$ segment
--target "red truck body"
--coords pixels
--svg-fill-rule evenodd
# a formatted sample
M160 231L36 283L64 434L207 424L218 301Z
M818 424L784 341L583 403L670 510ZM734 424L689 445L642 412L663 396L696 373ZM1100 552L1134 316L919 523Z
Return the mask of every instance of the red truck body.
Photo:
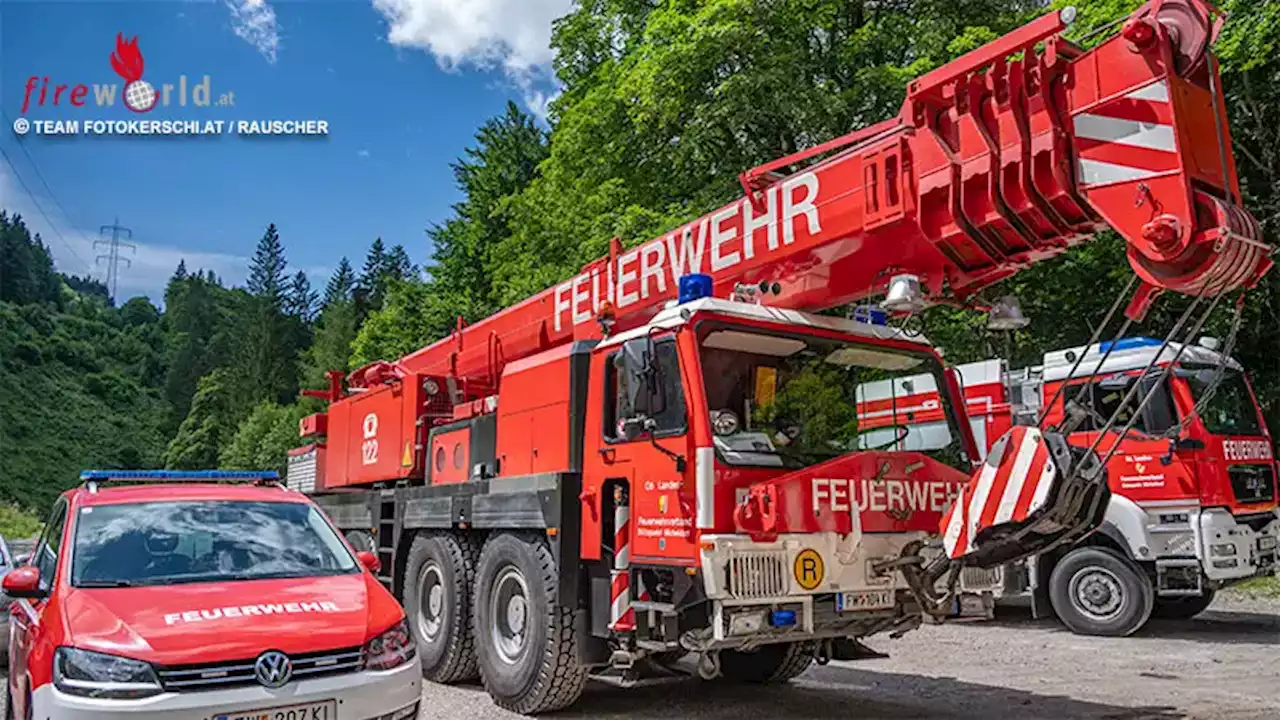
M313 447L290 456L290 477L306 483L353 541L380 552L387 581L416 610L426 675L442 682L480 675L499 704L524 713L558 708L574 701L588 667L625 669L642 656L700 652L703 674L787 678L846 639L911 626L933 607L936 572L1033 554L1093 528L1106 484L1056 436L1029 433L1026 446L1046 470L1050 491L994 523L982 503L992 481L964 420L959 382L925 341L896 328L809 313L900 291L922 302L974 302L977 291L1113 226L1129 243L1129 262L1144 284L1127 311L1138 318L1161 290L1212 296L1252 287L1272 265L1257 223L1242 208L1232 159L1203 151L1193 136L1229 141L1216 66L1204 43L1215 17L1200 0L1163 0L1137 11L1124 32L1085 52L1059 36L1075 12L1053 12L912 82L898 117L742 173L743 198L631 249L619 242L572 278L404 357L330 375L329 408L300 428ZM926 371L940 388L950 440L942 452L920 453L854 445L848 404L808 402L830 391L847 394L861 380ZM962 549L933 541L946 524L965 527L971 542Z

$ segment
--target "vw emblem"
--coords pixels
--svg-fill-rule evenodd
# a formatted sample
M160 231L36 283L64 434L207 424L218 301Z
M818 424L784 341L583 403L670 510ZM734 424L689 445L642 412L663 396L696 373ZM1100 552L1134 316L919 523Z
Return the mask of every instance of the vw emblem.
M293 670L291 661L286 655L278 651L268 651L259 656L254 666L255 676L259 683L268 688L278 688L288 683L291 678Z

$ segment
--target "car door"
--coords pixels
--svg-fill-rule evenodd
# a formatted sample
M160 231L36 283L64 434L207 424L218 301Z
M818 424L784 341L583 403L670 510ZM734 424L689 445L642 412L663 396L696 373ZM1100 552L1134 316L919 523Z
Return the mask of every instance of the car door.
M59 559L63 554L62 542L66 520L67 506L65 499L60 498L55 504L43 533L35 545L29 563L39 568L41 589L45 591L46 597L32 600L17 599L11 606L9 652L10 657L9 690L13 698L14 717L26 717L30 680L28 661L31 649L41 640L42 615L48 603L47 595L55 587Z

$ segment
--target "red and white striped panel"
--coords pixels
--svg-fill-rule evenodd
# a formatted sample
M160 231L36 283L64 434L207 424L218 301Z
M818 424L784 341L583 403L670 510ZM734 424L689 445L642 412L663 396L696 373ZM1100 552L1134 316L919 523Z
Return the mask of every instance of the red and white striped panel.
M1162 79L1073 117L1073 127L1078 149L1078 179L1081 186L1089 186L1139 180L1178 171L1179 161L1168 82Z
M1021 522L1044 505L1056 475L1056 466L1040 431L1033 427L1015 427L995 442L977 476L966 486L940 522L945 548L950 558L958 558L974 550L974 539L983 529L1011 522Z
M629 542L629 507L625 500L615 505L615 520L614 561L611 576L611 617L610 628L615 631L624 632L635 630L635 613L631 606L630 593Z

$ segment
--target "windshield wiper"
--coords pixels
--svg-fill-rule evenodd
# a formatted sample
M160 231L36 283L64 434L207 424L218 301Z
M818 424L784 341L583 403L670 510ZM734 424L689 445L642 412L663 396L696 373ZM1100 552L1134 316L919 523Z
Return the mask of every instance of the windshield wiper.
M74 587L83 588L118 588L137 587L136 583L132 581L115 579L117 580L82 580L76 583Z

